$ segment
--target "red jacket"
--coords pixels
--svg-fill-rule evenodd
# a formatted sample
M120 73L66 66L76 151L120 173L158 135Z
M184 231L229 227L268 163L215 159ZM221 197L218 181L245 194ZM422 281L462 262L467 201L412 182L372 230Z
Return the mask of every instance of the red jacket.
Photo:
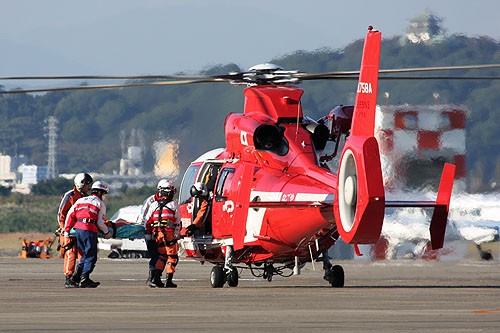
M68 234L72 228L78 229L89 230L97 233L99 228L104 234L108 233L108 229L105 223L106 206L100 198L95 195L90 196L81 198L80 197L70 209L67 216L65 224L65 230Z

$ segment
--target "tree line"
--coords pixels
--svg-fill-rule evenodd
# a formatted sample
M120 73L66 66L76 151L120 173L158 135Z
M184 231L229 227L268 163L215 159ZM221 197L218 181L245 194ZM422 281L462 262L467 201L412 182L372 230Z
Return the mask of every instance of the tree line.
M141 129L145 134L146 147L150 147L157 139L176 139L180 144L179 159L182 168L205 151L225 146L223 128L225 116L231 112L242 113L244 98L241 87L217 83L184 86L148 87L46 93L42 95L20 94L0 96L0 151L8 155L25 154L33 164L47 165L47 140L45 136L44 120L53 115L59 120L57 148L57 168L59 172L80 172L84 170L107 173L119 170L119 161L122 155L120 132ZM467 125L467 153L468 177L474 179L477 190L486 190L491 182L500 182L500 109L500 83L496 81L454 81L433 80L429 81L380 81L378 101L385 101L384 92L390 92L390 104L434 104L433 92L439 93L441 104L463 104L471 110ZM380 68L397 68L500 63L500 50L498 42L488 37L470 37L455 35L433 44L401 44L399 37L384 39L382 43ZM321 49L313 51L297 51L269 61L291 70L296 69L312 73L346 70L359 70L363 41L358 39L342 49ZM300 85L305 91L302 102L305 115L317 119L325 115L336 105L353 103L356 85L354 81L309 81ZM218 74L241 70L236 64L226 64L208 68L199 74ZM499 76L499 69L442 73L438 75L486 75ZM150 149L144 155L145 169L152 170L154 162L154 152Z

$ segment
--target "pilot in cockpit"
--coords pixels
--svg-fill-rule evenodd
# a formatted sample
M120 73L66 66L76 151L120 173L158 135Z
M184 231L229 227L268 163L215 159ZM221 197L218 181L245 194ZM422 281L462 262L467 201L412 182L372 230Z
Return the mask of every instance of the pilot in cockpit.
M211 204L210 195L206 184L202 182L197 182L192 186L190 190L191 196L200 199L201 202L200 207L196 214L196 216L193 220L191 225L186 228L186 236L193 236L195 232L205 226L205 233L211 234L210 226Z

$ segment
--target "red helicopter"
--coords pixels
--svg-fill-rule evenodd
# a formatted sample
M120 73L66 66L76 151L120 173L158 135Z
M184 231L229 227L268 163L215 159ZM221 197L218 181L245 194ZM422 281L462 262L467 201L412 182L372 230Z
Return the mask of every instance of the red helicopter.
M193 162L187 170L182 181L179 198L183 228L190 225L200 203L199 199L190 197L190 187L196 182L207 183L212 209L209 223L193 237L183 238L181 245L189 257L214 263L210 278L212 287L238 286L238 268L249 268L254 275L271 281L274 275L292 275L283 271L313 260L323 260L324 278L334 287L343 287L345 273L340 265L331 265L328 250L340 236L346 243L357 245L374 243L379 240L386 207L434 207L430 228L432 249L443 247L449 205L453 184L455 166L445 164L436 201L392 202L385 199L378 143L374 136L375 116L381 37L381 33L370 29L366 37L360 71L355 106L336 107L328 116L316 121L303 116L300 100L304 90L294 86L282 84L287 82L286 72L269 64L253 67L243 80L256 84L244 90L245 105L243 114L229 114L225 121L226 148L209 152ZM318 151L323 150L328 140L340 141L342 136L347 136L340 157L340 166L337 172L332 171L322 162L334 156L318 156Z
M266 64L253 67L247 72L216 76L129 76L13 77L0 79L155 79L184 80L140 83L6 91L0 93L18 93L48 91L198 83L226 81L237 84L246 84L244 114L229 113L224 123L226 148L210 151L191 163L182 180L179 196L183 230L190 226L200 206L200 199L191 196L190 189L197 182L205 183L210 194L211 213L203 228L190 237L184 237L180 242L188 257L213 263L210 279L212 288L220 288L226 283L233 287L238 285L238 268L248 268L254 275L271 281L274 275L290 276L306 262L323 261L324 277L333 287L344 287L344 272L341 266L331 264L327 251L341 237L346 243L353 244L359 255L358 244L369 244L379 241L386 208L421 207L434 208L430 226L432 250L443 246L455 170L455 166L445 163L436 201L386 201L381 168L378 141L374 138L375 114L379 74L436 70L500 67L500 65L490 65L391 70L379 70L381 33L370 27L365 40L360 72L308 74L284 70L277 65ZM340 106L333 109L329 115L316 121L303 114L301 104L302 90L294 85L302 80L354 78L359 76L354 106ZM335 151L330 155L319 155L329 141L335 142ZM340 167L332 172L325 162L338 156ZM339 143L343 140L344 144L339 155Z

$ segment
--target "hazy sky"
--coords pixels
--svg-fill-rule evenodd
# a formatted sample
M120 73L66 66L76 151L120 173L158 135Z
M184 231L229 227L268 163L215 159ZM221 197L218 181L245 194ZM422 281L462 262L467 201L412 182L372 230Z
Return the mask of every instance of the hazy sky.
M170 74L181 71L194 72L210 65L233 62L245 68L300 49L310 51L324 47L335 49L343 47L352 40L363 38L369 24L381 31L385 37L401 34L407 28L409 19L427 9L444 18L444 25L449 33L462 33L469 36L487 35L498 40L500 36L500 0L423 0L415 1L393 0L366 1L358 0L343 1L309 0L256 0L248 1L226 0L134 0L88 0L84 1L52 0L9 1L2 0L0 15L0 33L1 51L0 76L16 75L137 74Z

